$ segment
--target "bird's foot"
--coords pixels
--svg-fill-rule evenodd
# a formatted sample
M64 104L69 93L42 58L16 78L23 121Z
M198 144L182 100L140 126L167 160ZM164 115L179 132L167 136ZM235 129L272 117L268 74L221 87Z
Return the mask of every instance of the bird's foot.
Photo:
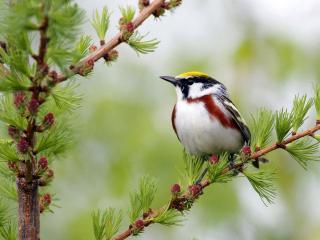
M201 182L208 171L209 167L206 167L202 173L201 173L200 177L196 180L195 184L198 185L202 184L201 183Z
M235 156L236 158L235 154L230 154L228 158L229 162L229 169L231 169L232 170L233 176L237 176L240 172L239 170L235 168Z

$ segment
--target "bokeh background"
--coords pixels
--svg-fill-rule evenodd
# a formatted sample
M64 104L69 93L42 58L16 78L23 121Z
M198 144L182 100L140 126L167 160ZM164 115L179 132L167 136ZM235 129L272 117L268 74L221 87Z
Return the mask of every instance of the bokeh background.
M316 0L271 0L267 1L243 0L224 1L212 0L186 0L174 13L155 21L150 18L142 27L140 31L160 40L159 47L154 53L138 57L134 51L124 44L119 47L120 59L110 67L102 62L98 64L94 73L89 79L79 79L79 91L84 98L75 120L78 125L74 147L60 160L54 163L55 175L52 190L60 200L56 203L62 208L54 208L55 213L42 216L42 240L84 240L93 239L91 213L94 209L112 206L122 209L125 216L129 205L129 192L135 188L140 177L147 174L156 177L159 189L153 207L160 207L170 196L170 185L180 180L179 172L183 165L181 147L171 127L171 111L175 101L175 92L172 86L158 79L158 75L176 75L182 72L193 70L206 72L225 84L229 90L232 98L247 120L262 106L275 110L283 107L290 107L294 94L312 94L312 84L320 79L320 2ZM269 155L273 162L265 167L277 169L278 173L276 183L278 194L274 204L266 207L244 178L237 178L232 183L211 186L187 215L183 226L171 228L155 225L147 229L138 239L197 239L201 240L268 239L320 240L320 164L311 163L307 172L286 154L280 151ZM86 10L88 19L92 16L93 11L107 5L112 12L112 30L108 36L116 32L120 5L137 5L137 0L108 1L104 0L78 0L79 5ZM90 35L97 41L88 21L83 27L83 33ZM315 113L311 113L305 127L312 123Z

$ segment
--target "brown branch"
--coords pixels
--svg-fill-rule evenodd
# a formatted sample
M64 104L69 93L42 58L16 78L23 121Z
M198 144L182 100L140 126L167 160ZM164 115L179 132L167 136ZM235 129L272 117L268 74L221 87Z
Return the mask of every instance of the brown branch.
M37 72L36 74L37 78L33 76L34 81L32 87L28 89L32 92L32 97L31 101L35 100L39 105L41 102L39 98L39 94L41 90L41 87L38 80L42 80L48 73L48 67L45 61L45 55L47 51L48 41L47 33L48 25L49 21L48 16L44 16L44 17L41 24L39 28L40 38L39 51L37 56L35 56L35 59L37 63ZM35 140L34 138L36 131L37 128L35 119L36 115L36 114L34 114L35 116L29 118L28 120L28 124L26 133L26 137L30 146L31 146L33 149ZM28 172L28 176L33 176L33 171L36 166L33 166L35 164L32 164L32 166L33 167L28 169L32 172Z
M133 233L131 228L129 226L129 228L114 238L112 239L115 240L122 240L127 238L133 234L131 233Z
M296 134L290 137L283 141L279 144L276 143L266 148L256 152L251 156L251 159L255 159L267 154L268 153L278 148L280 148L281 145L286 145L295 141L303 137L307 136L311 136L320 129L320 123L317 123L316 126L305 131L300 133L296 133Z
M101 46L95 51L82 60L74 66L69 67L73 73L71 74L79 74L79 72L83 66L85 66L88 62L93 61L95 62L107 55L109 52L123 42L123 35L122 31L119 31L113 38L103 45ZM163 0L154 0L151 4L143 9L139 14L132 22L133 26L133 30L137 29L143 22L147 19L158 9L163 5L165 1ZM67 80L70 76L67 76L62 74L57 76L57 78L56 82L62 82Z
M16 183L17 187L19 207L18 208L19 217L18 222L19 227L18 230L18 240L40 240L40 214L38 188L38 180L33 180L32 182L28 183L25 178L17 178Z
M37 67L41 68L40 66L44 64L45 55L47 50L47 46L49 42L49 39L46 34L48 26L49 20L48 16L44 16L44 18L42 22L40 27L39 28L40 34L40 38L39 53L37 57L36 58L37 61L39 66Z
M226 174L233 170L241 170L244 166L244 165L257 159L271 152L297 140L307 136L313 136L313 134L320 130L320 123L318 120L315 126L309 129L300 133L296 133L296 134L286 139L279 143L275 143L265 148L258 151L254 152L243 162L236 164L231 167L227 167L221 172L221 176ZM169 203L169 209L175 209L179 211L189 210L191 207L190 202L193 203L199 196L203 194L203 189L209 186L213 183L208 179L203 179L201 183L190 186L188 190L180 196L172 198ZM140 230L154 223L153 219L161 214L162 212L167 210L168 204L158 209L151 209L148 213L144 214L143 220L138 221L143 221ZM112 239L114 240L123 240L134 234L135 226L130 225L127 229Z
M306 136L311 136L316 132L320 130L320 124L317 120L316 125L316 126L305 131L300 133L297 133L279 143L275 143L265 148L253 153L252 154L247 160L246 163L252 161L254 161L260 157L269 153L270 152L280 148L284 148L286 145L295 141ZM238 168L244 163L240 163L235 165L235 168ZM231 169L226 168L224 173L225 173L231 170Z
M31 114L34 116L27 116L28 125L26 131L26 139L30 147L29 154L30 159L21 162L20 165L27 165L23 174L19 173L16 180L17 184L19 212L18 213L18 232L19 240L40 240L40 216L39 195L38 191L39 183L39 179L34 176L37 167L35 158L32 153L35 143L35 134L37 130L36 122L37 110ZM29 104L33 101L38 105L34 108L38 108L41 103L39 96L41 89L39 82L48 74L48 67L45 61L45 57L49 40L47 36L47 32L49 20L45 15L39 28L40 40L38 54L32 56L37 63L37 71L35 76L31 77L32 85L29 90L33 93Z

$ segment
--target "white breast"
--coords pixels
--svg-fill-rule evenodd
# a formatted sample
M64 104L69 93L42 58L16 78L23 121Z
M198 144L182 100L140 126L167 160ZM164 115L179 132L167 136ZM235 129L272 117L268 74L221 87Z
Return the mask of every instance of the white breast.
M181 100L177 102L176 106L175 125L178 136L181 142L189 153L194 155L215 154L219 154L224 151L236 152L243 146L243 140L240 132L232 128L226 128L216 119L210 116L203 102L195 102L189 103L185 100ZM225 109L224 113L229 114Z

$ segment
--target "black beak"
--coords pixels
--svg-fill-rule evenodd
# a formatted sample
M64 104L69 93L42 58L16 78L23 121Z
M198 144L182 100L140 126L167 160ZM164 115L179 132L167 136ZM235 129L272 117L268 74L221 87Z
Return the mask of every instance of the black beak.
M160 78L168 82L169 82L175 86L179 83L178 82L175 78L176 77L166 76L160 76Z

